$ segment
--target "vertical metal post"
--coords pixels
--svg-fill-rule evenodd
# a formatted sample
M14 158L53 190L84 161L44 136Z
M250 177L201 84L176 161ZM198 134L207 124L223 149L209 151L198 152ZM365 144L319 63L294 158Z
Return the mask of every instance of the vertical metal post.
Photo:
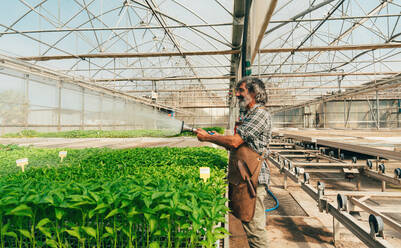
M127 101L125 97L124 100L124 108L122 112L122 117L121 115L122 119L120 123L124 126L122 126L121 125L120 130L126 130L127 128L127 118L129 118L129 114L127 112Z
M258 50L258 77L260 78L261 71L260 60L260 50Z
M235 126L236 121L238 116L238 110L235 94L235 83L241 78L245 76L246 72L246 61L249 54L249 48L250 44L251 43L247 42L249 36L248 31L248 24L251 0L245 0L245 14L243 26L242 42L241 47L241 55L234 60L232 65L233 69L231 72L232 75L235 74L237 80L230 80L230 87L231 99L229 103L230 106L229 111L229 123L228 127L227 134L233 134Z
M85 113L85 88L82 88L81 103L81 119L80 130L84 130L84 125L85 121L84 120L85 116L84 111Z
M29 74L25 74L25 84L24 101L24 124L24 129L27 129L28 127L29 109Z
M346 99L344 99L344 128L346 128Z
M347 115L346 118L345 127L347 127L350 115L350 111L352 103L352 99L351 97L348 105Z
M112 130L115 130L115 125L116 117L116 113L115 115L116 111L115 106L116 98L117 97L113 96L112 110L112 114L111 115L113 120L112 121Z
M378 91L376 91L376 113L377 129L380 129L380 115L379 106L379 102Z
M100 117L99 115L100 122L99 125L99 129L102 130L103 116L103 101L104 95L102 92L100 95L100 102L99 106L100 104L99 108L100 114L99 113Z
M397 104L397 128L401 127L400 126L400 119L401 103L401 99L398 99L397 102L398 106Z
M287 178L288 178L287 174L284 174L284 178L283 187L286 191L287 188Z
M132 121L133 129L136 129L136 116L133 114L137 111L135 111L136 105L134 103L130 102L132 109Z
M335 246L336 246L336 245L340 240L340 229L341 225L339 221L333 216L333 242Z
M361 189L361 178L360 174L357 174L357 180L356 185L357 191L360 191Z
M61 130L61 106L62 100L61 102L62 81L59 81L58 84L58 100L57 117L57 131L60 132Z
M368 96L366 98L368 105L369 106L372 118L374 120L376 127L377 129L378 127L377 123L378 124L376 116L376 114L373 107L371 106ZM368 125L367 126L368 128Z
M214 109L210 108L210 114L211 122L211 126L213 126L213 110Z
M227 135L233 135L234 133L235 124L237 117L238 119L238 114L237 99L235 95L235 84L240 77L238 69L238 63L236 66L235 72L236 70L236 80L230 82L230 94L231 92L230 98L231 96L229 103L229 115Z
M241 77L244 77L246 74L246 63L249 52L248 46L251 45L247 43L249 35L248 33L249 27L249 15L251 4L251 0L245 0L245 14L244 21L243 34L241 52Z
M286 120L287 122L286 117L286 112L284 109L283 114L284 123L283 127L287 127L287 123Z
M155 118L153 122L154 127L155 131L157 128L157 121ZM153 107L153 111L155 116L157 116L157 108L155 107Z
M326 128L326 102L323 102L322 110L323 118L323 128Z

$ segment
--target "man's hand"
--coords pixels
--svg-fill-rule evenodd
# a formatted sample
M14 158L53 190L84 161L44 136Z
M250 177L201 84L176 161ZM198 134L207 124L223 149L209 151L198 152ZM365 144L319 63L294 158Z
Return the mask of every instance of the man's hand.
M220 134L218 132L214 131L208 131L208 134L216 136L220 136Z
M198 128L198 129L194 131L197 135L198 140L201 141L207 141L224 147L227 149L231 149L239 147L244 142L241 137L237 134L233 135L221 135L216 132L216 133L212 135L200 128Z
M200 128L198 128L195 132L197 135L198 140L201 141L206 141L207 137L208 137L211 135L209 134L204 130Z

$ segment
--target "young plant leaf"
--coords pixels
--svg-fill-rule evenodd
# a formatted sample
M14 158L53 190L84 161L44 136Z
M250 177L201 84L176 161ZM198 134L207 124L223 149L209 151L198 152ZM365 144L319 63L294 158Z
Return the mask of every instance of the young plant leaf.
M159 248L160 246L159 242L157 241L153 241L149 246L149 248Z
M108 227L106 226L105 228L108 233L112 235L114 234L114 230L110 227Z
M37 228L39 229L39 231L43 233L47 238L51 238L52 236L50 230L50 228L41 227Z
M46 239L46 240L45 244L52 248L58 248L58 243L54 240L50 239Z
M5 232L4 235L7 236L12 237L16 239L18 238L16 233L14 232Z
M17 230L24 236L31 240L32 240L32 236L30 232L28 230L22 229Z
M51 222L49 218L45 218L41 220L37 223L36 228L39 228Z
M26 204L22 204L7 212L6 215L23 216L32 217L32 211L30 207L29 208Z
M94 228L90 227L86 226L88 227L82 226L84 227L81 227L85 232L86 233L90 236L94 238L96 238L96 230Z
M107 219L116 215L121 212L120 211L119 209L113 209L113 210L109 212L109 214L104 218Z
M72 236L77 238L77 239L81 240L81 236L79 232L79 228L77 227L73 227L73 229L71 230L66 230L67 233Z
M64 210L59 208L55 208L55 215L58 220L61 220L63 217L65 213L65 212Z

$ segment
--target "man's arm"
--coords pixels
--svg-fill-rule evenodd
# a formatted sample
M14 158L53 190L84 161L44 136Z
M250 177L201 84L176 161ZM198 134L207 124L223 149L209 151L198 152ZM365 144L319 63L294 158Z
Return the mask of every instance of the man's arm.
M205 141L209 142L225 147L226 149L230 149L237 148L242 144L244 143L243 139L237 134L233 135L221 135L217 134L211 135L204 130L200 128L196 130L198 140L201 141Z

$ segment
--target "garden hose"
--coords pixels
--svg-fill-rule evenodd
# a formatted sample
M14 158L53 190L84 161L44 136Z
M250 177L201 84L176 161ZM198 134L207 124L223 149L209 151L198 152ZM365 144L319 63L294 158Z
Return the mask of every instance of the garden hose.
M270 194L268 195L271 195L276 203L276 204L273 208L267 209L266 208L265 212L269 212L275 210L279 207L279 202L278 200L273 193L273 192L268 189L268 187L266 187L266 191Z

